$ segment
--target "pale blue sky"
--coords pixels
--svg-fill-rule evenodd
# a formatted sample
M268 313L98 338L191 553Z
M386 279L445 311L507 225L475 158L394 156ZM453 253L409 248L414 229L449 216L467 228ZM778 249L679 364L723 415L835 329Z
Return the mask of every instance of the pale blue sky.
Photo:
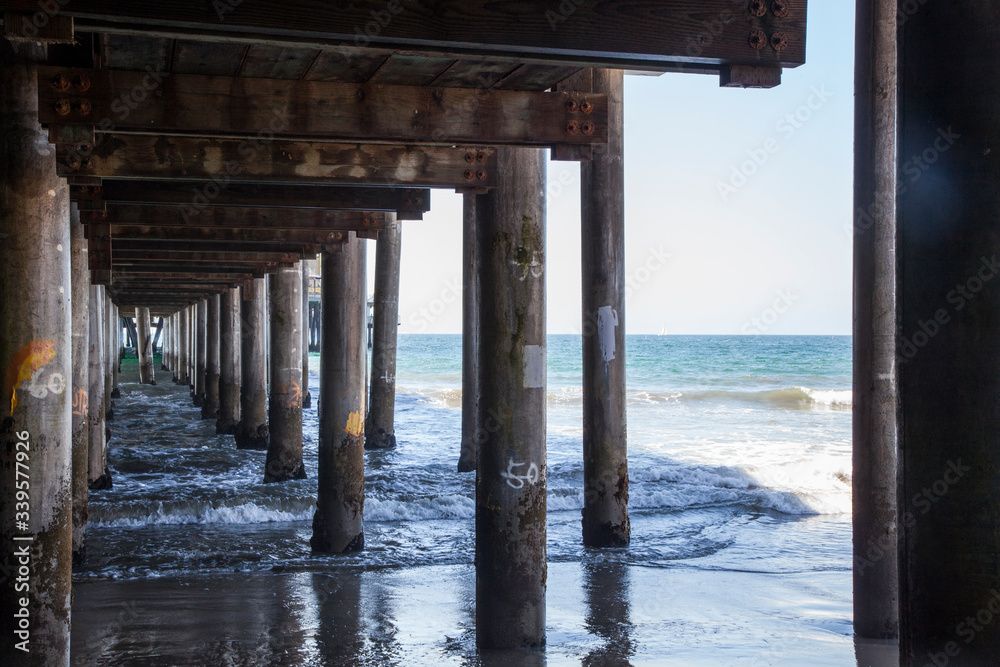
M843 230L850 227L852 190L854 8L852 3L810 0L806 65L784 72L782 86L769 90L721 89L716 77L674 74L657 77L626 76L626 275L631 283L625 324L629 333L719 334L849 334L851 325L851 237ZM400 317L402 333L457 333L461 331L461 197L447 191L434 191L430 215L404 225ZM580 330L579 165L553 161L549 167L547 287L549 333L572 333ZM369 244L369 282L374 278L374 244Z

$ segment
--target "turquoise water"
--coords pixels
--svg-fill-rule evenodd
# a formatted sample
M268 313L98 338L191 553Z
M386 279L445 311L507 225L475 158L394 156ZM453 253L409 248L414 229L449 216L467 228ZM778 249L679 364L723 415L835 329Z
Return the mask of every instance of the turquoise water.
M584 568L611 565L665 573L705 573L705 578L682 579L712 600L726 600L721 572L781 578L781 586L793 590L799 612L775 613L782 629L754 620L755 632L797 640L804 649L828 640L849 653L851 581L851 342L849 337L738 337L630 336L627 340L631 547L598 553L579 546L582 499L580 343L574 336L551 336L548 342L548 552L551 563ZM308 547L316 490L318 356L311 357L312 408L305 411L305 480L278 485L262 484L264 452L235 451L231 437L214 435L214 422L200 420L184 389L166 381L154 387L140 386L124 376L109 457L116 486L91 496L88 562L74 575L77 582L130 581L257 572L416 571L424 567L469 568L473 562L474 474L456 474L460 440L461 354L459 336L402 335L398 345L396 450L366 453L366 551L334 560L311 554ZM633 601L634 614L663 617L662 603L640 597ZM745 598L768 594L764 588L743 593Z

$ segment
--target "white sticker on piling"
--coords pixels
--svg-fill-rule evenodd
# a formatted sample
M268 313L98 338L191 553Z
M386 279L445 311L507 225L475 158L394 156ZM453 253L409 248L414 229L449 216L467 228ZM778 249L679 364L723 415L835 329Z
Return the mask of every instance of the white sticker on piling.
M615 330L619 323L617 312L610 306L598 307L597 320L597 329L599 343L602 359L606 364L615 359L616 346L615 337Z
M523 388L544 388L546 385L546 351L545 346L527 345L524 347L523 360L524 364L523 383Z

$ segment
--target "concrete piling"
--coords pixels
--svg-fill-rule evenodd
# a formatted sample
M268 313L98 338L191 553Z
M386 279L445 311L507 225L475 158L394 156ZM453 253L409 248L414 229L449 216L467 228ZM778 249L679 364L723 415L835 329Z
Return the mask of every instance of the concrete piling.
M239 288L230 288L223 292L220 298L220 328L219 332L220 346L219 405L219 414L216 425L216 434L235 434L240 418L240 305Z
M186 385L188 377L188 355L189 351L188 346L189 343L187 335L188 315L188 311L185 307L178 312L178 329L177 333L178 349L178 362L176 372L176 383Z
M105 394L108 363L106 357L108 347L104 338L108 331L106 323L106 302L103 286L92 285L90 295L89 377L90 389L89 395L88 442L88 485L91 490L100 490L111 488L111 478L107 468L107 433L106 420L107 410L105 406L110 398Z
M195 383L193 401L195 406L200 407L205 404L207 371L208 309L207 301L203 299L198 301L194 307L196 311L195 345L197 350L195 376Z
M302 280L301 291L302 295L301 326L303 339L302 344L302 408L306 409L311 407L311 394L309 386L309 296L308 292L309 280L308 262L304 260L300 263Z
M115 392L117 385L115 378L118 368L118 348L116 342L117 319L114 314L116 310L106 288L102 286L101 290L104 301L104 306L102 320L102 339L105 348L103 357L104 363L104 387L105 419L107 423L114 419L113 400L116 396ZM105 440L110 440L110 430L108 430Z
M70 213L72 290L72 361L73 365L72 388L72 493L73 497L72 540L73 563L83 562L85 555L85 541L88 512L89 432L88 420L89 372L90 275L86 232L81 222L77 204L72 204Z
M242 291L240 332L241 336L241 386L240 421L235 436L237 448L266 450L268 446L267 403L267 371L265 353L265 331L267 323L265 316L267 289L263 277L246 282Z
M396 444L394 428L395 386L399 297L401 238L401 226L393 214L388 214L386 222L386 228L380 232L376 245L376 261L374 295L373 339L369 401L369 407L366 423L365 447L369 449L393 448Z
M301 346L303 341L302 330L301 266L281 267L271 278L269 287L270 351L270 390L268 410L268 424L269 440L264 477L266 483L306 478L302 457L302 359Z
M220 295L215 294L208 297L206 301L207 308L206 321L206 356L205 379L205 397L201 413L203 419L217 419L219 407L220 375Z
M5 498L0 507L0 539L12 563L29 564L28 590L15 586L13 571L0 589L0 663L12 665L69 665L72 537L72 422L71 251L69 193L66 183L56 175L55 151L38 121L38 78L34 63L44 56L40 47L0 40L0 234L0 314L0 356L7 369L0 406L0 468ZM25 614L31 627L27 629L18 620Z
M149 308L139 307L136 310L137 336L137 353L139 365L139 379L141 384L156 385L153 367L153 358L150 316Z
M319 398L318 500L313 522L312 550L320 552L337 553L356 551L364 547L363 507L364 503L364 457L363 446L365 411L365 380L366 352L365 323L366 259L364 242L353 235L340 249L324 251L322 261L322 291L321 390Z
M476 489L476 640L480 649L537 647L545 644L546 518L546 452L545 195L545 152L539 149L497 148L497 187L478 198L476 209L481 298L479 316L481 389L478 418L483 433L478 454Z
M479 333L479 298L477 263L476 208L477 194L464 194L463 199L463 258L462 373L462 436L458 472L475 471L480 435L478 424L478 406L479 394L478 375Z
M896 0L863 0L857 4L855 113L854 250L853 412L853 539L854 629L856 637L881 640L898 638L899 609L897 541L896 324L896 201Z
M627 545L630 540L630 523L628 515L628 479L626 421L625 318L625 230L623 136L623 72L619 70L595 69L593 73L593 92L609 96L609 143L593 147L593 160L581 163L582 276L583 422L584 501L582 521L583 543L591 547L614 547Z
M1000 410L1000 226L996 221L1000 205L997 108L1000 103L1000 4L989 0L972 0L961 3L931 3L900 15L906 22L885 15L888 31L899 25L897 149L902 184L897 193L896 278L896 349L898 388L898 498L900 609L900 665L947 664L974 666L1000 664L998 553L1000 549Z

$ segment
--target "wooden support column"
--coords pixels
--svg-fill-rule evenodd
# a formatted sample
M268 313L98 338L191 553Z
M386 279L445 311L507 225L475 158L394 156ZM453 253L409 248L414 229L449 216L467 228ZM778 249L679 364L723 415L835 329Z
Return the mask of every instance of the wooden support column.
M105 310L107 302L104 295L104 286L92 285L90 295L90 317L89 380L90 384L89 401L89 445L88 482L90 490L103 490L111 487L111 479L107 469L106 403L110 400L106 392L107 345L105 338L107 331Z
M229 288L222 292L220 306L220 334L219 416L216 425L216 434L235 434L240 418L240 305L239 288Z
M266 324L265 313L267 289L263 277L246 282L242 291L240 332L241 336L241 390L240 421L235 435L237 448L265 450L268 446L267 401L267 373L265 353L265 334Z
M178 360L176 378L176 382L183 385L187 385L188 355L188 343L187 332L188 312L187 308L182 308L178 314L178 329L177 333L178 349Z
M197 316L195 333L197 353L196 379L193 399L194 405L200 407L204 405L206 392L208 323L208 308L206 299L201 299L195 305Z
M479 387L478 383L479 325L479 302L476 224L476 208L477 194L464 194L463 199L463 291L462 352L462 436L458 472L475 471L480 437L478 418Z
M88 512L89 432L88 420L89 370L90 276L86 232L81 222L77 206L72 203L70 211L72 291L72 361L73 365L72 388L72 493L73 497L72 548L74 563L82 563L85 557L85 541Z
M856 13L854 236L853 425L853 536L854 632L857 639L894 639L898 637L899 609L897 541L896 320L895 298L896 284L896 64L897 0L859 0Z
M301 291L302 295L301 326L303 339L302 346L302 408L306 409L311 407L311 394L309 388L309 302L308 287L309 281L308 262L304 260L301 264Z
M376 245L376 270L374 292L373 339L370 386L369 407L366 423L365 447L369 449L395 448L394 418L399 292L401 240L401 226L392 213L387 218L386 229L380 233Z
M176 383L177 379L177 351L176 336L178 315L175 311L169 318L170 326L168 330L168 338L170 346L169 368L167 369L171 372L173 381Z
M364 457L365 381L366 353L365 326L366 258L364 242L353 235L340 249L324 251L322 258L322 300L323 334L321 344L321 387L319 408L318 495L311 545L314 552L341 553L361 550L364 546L363 507L364 499Z
M141 384L156 385L153 366L152 343L149 308L140 307L135 309L137 328L137 353L139 365L139 380Z
M600 69L593 72L593 92L607 94L609 107L609 144L594 147L592 161L581 163L582 264L583 432L584 487L583 543L591 547L619 547L630 543L626 425L625 312L623 90L623 71Z
M897 286L896 291L898 387L900 665L1000 665L1000 338L1000 151L1000 4L992 0L970 0L960 3L931 3L903 12L908 5L901 2L898 53L898 152L900 186L897 195Z
M0 540L6 552L3 558L12 568L0 590L0 663L24 665L69 665L72 534L72 426L71 249L68 187L56 174L54 151L39 124L35 61L45 55L41 47L0 41L0 237L0 355L5 371L0 406L0 467L4 499L0 506ZM23 551L30 567L27 591L15 586L15 573ZM28 498L15 497L15 489L29 488ZM21 615L30 619L27 627L20 625ZM28 503L27 510L14 500Z
M205 396L202 408L202 419L217 419L219 407L220 375L220 295L214 294L207 298L205 302L207 308L206 315L206 352L205 381Z
M197 325L197 309L195 305L190 305L187 309L188 314L186 332L188 350L187 369L187 382L192 398L195 396L195 391L197 372L197 339L195 334Z
M264 483L279 482L306 477L302 456L302 401L301 388L302 368L301 267L297 264L291 267L283 267L270 278L269 292L270 348L270 365L268 419L269 442L264 475Z
M500 148L498 152L498 186L477 200L477 228L481 295L480 314L480 370L483 378L478 413L484 436L478 452L476 491L476 643L481 649L535 647L545 644L546 521L546 434L545 217L545 154L544 150Z
M104 301L103 319L102 319L104 350L104 394L105 399L106 421L114 420L113 399L120 395L115 393L118 387L116 377L119 366L118 357L119 351L116 334L120 321L116 314L116 309L106 288L102 286L102 293ZM110 440L110 433L105 439Z
M170 362L169 358L170 352L170 341L169 337L170 333L170 321L169 317L164 317L160 319L162 334L161 353L161 370L166 371L170 371Z

